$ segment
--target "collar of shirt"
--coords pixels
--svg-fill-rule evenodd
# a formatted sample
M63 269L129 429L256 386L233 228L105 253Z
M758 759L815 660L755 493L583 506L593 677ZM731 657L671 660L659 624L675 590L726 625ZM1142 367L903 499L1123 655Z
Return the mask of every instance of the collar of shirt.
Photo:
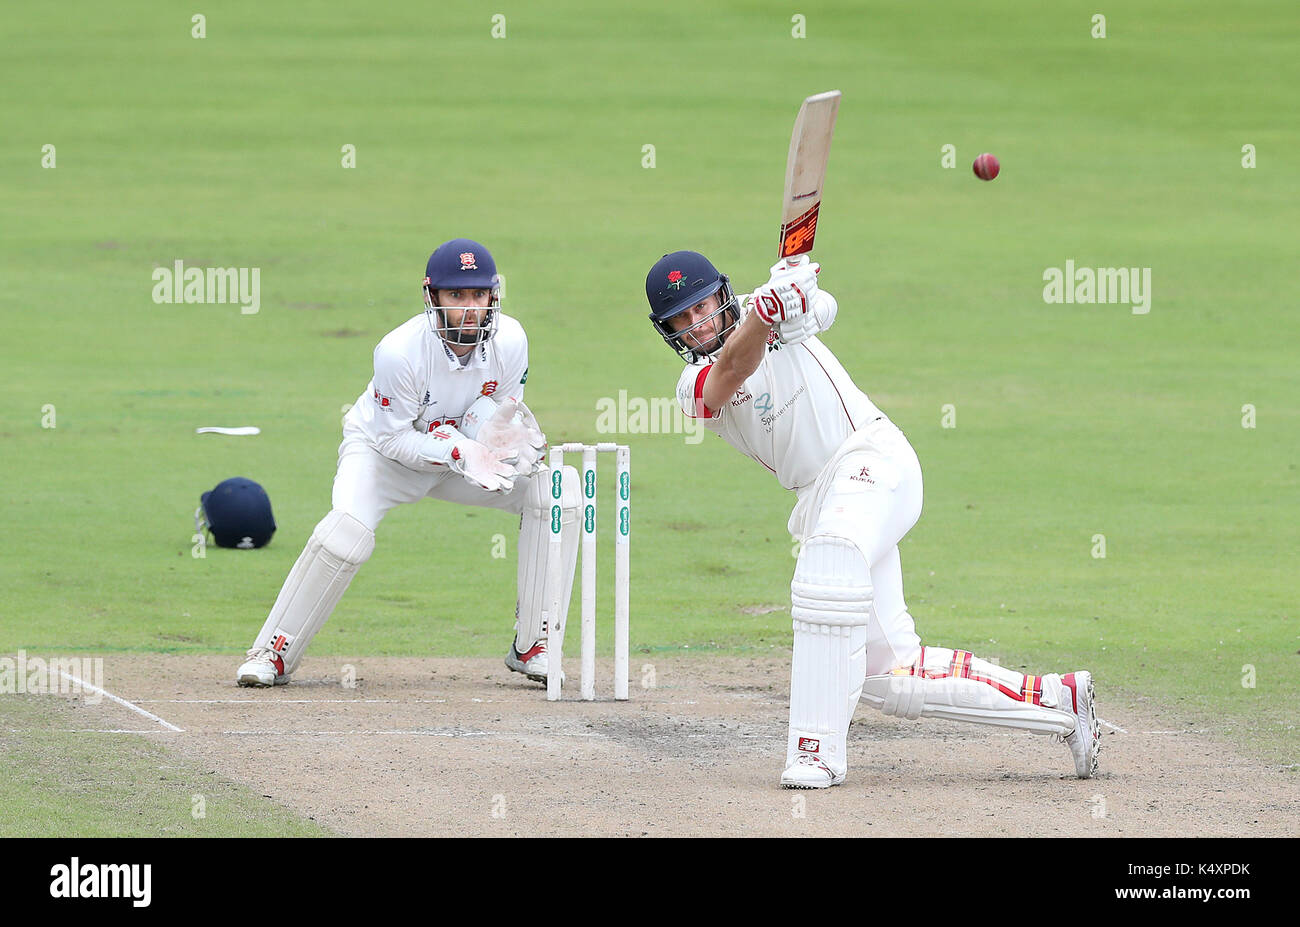
M464 361L454 353L442 338L435 333L434 337L437 339L443 350L450 370L483 368L487 366L487 357L486 342L480 343L467 357Z

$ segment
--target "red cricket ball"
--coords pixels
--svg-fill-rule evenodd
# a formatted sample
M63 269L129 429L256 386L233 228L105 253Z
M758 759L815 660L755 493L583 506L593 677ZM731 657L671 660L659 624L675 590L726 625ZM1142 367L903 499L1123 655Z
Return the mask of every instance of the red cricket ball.
M997 177L1000 169L999 161L992 153L983 153L976 158L973 164L973 172L980 180L990 181Z

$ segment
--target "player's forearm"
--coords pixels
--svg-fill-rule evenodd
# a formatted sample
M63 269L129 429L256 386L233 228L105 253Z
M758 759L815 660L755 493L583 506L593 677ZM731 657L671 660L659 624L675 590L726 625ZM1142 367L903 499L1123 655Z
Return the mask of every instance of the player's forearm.
M410 469L425 472L437 471L446 464L441 460L434 458L430 453L430 436L408 427L405 431L379 435L375 440L375 449L384 456Z
M755 372L762 361L771 327L754 312L750 312L743 320L733 336L728 338L704 384L702 397L707 407L713 410L719 409L726 400L741 387L746 379Z

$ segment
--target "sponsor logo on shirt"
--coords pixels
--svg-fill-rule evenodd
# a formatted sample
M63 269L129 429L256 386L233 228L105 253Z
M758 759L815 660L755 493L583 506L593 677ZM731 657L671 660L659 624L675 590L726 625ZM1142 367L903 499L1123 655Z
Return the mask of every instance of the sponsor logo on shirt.
M876 481L872 477L867 466L863 466L858 474L849 477L851 480L863 482L874 485Z
M383 395L379 391L376 387L373 393L373 398L380 407L387 410L391 404L391 398Z
M731 399L731 406L737 407L742 405L753 398L752 394L742 386Z
M768 393L763 394L756 403L756 409L761 415L761 421L766 431L770 433L774 426L775 421L789 409L806 390L806 386L802 386L778 409L773 414L768 414L772 408L772 402ZM761 406L757 403L766 403Z

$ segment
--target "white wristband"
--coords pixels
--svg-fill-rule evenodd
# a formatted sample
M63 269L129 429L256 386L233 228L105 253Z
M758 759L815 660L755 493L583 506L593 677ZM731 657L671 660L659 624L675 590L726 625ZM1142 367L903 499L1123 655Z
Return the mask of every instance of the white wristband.
M419 450L420 457L427 463L448 466L459 471L459 456L456 450L457 444L467 438L455 426L445 425L436 426L435 430L425 435Z
M471 439L477 440L478 431L482 424L492 417L499 406L491 397L485 395L477 398L466 411L462 417L460 428L460 433Z

